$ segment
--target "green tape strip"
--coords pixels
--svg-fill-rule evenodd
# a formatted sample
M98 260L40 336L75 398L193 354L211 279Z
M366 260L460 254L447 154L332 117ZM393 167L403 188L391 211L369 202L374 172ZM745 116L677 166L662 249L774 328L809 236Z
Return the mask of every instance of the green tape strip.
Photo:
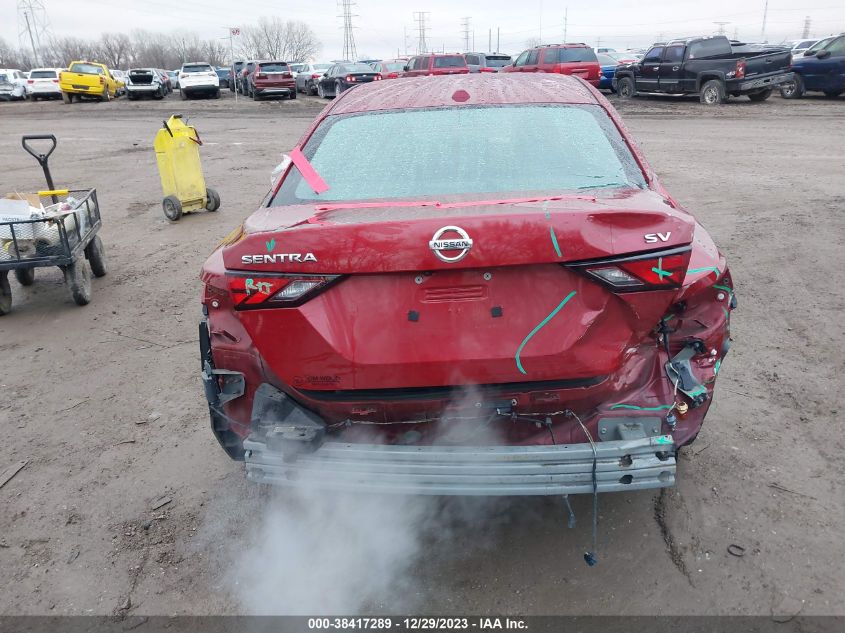
M687 272L689 274L693 274L701 272L709 271L714 273L718 279L721 273L717 267L703 267L701 268L688 269Z
M729 317L729 314L727 309L723 308L723 311L725 315L726 319L730 318Z
M703 386L699 386L699 387L689 392L688 393L689 396L694 397L701 394L706 392L706 390Z
M553 225L550 229L550 234L554 249L558 257L562 257L562 253L555 235Z
M714 288L721 290L723 290L729 293L733 293L733 290L727 286L719 285L714 284L713 287Z
M517 368L524 375L528 375L522 365L520 357L521 352L532 337L543 327L576 295L576 291L572 290L566 297L556 308L533 329L525 338L519 346L515 355L515 360Z
M720 359L718 360L717 360L714 366L714 375L718 374L721 364L721 359Z
M658 261L658 266L650 269L657 274L660 281L662 281L663 277L671 277L673 273L662 269L662 256Z
M670 409L675 405L661 405L653 407L642 407L634 405L622 404L615 404L610 406L610 410L619 409L637 410L646 411L656 411Z

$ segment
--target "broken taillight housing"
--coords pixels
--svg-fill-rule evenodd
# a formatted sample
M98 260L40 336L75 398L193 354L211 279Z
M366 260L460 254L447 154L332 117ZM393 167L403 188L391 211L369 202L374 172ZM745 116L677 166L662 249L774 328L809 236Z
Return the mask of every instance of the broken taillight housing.
M691 251L689 246L667 250L568 264L567 266L602 282L619 292L677 288L682 285L688 265Z
M341 275L255 274L237 274L228 276L228 285L233 304L237 310L285 307L295 307L312 298L340 279Z

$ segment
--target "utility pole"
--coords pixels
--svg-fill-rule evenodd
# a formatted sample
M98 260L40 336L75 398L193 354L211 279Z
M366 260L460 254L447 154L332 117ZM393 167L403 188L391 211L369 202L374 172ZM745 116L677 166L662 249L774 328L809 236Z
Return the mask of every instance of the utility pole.
M464 52L468 52L470 49L470 25L471 17L464 17L461 21L462 27L462 31L464 42Z
M488 28L488 53L492 52L492 28Z
M497 41L496 52L500 52L500 29L501 28L497 27Z
M565 10L564 20L563 37L563 44L567 43L568 18L568 7L566 7Z
M240 35L240 28L236 27L227 27L229 32L229 36L232 76L232 81L235 82L234 93L235 102L237 103L238 99L237 81L236 77L233 41L234 37Z
M808 38L810 34L811 20L810 15L805 17L804 25L802 33L802 39Z
M428 46L426 40L426 32L430 29L426 25L427 18L430 14L430 12L413 12L414 19L417 24L418 34L417 54L424 54L428 52Z
M403 25L404 40L403 38L404 44L404 53L406 57L408 54L408 40L407 27Z
M765 44L766 38L766 26L767 18L768 4L768 0L765 0L763 17L761 33L761 39Z
M19 0L17 7L19 45L24 49L27 45L32 48L34 66L40 66L39 53L43 44L50 40L49 22L45 5L43 0Z
M715 21L714 24L718 25L719 29L717 34L720 35L725 35L725 26L731 22L723 21Z

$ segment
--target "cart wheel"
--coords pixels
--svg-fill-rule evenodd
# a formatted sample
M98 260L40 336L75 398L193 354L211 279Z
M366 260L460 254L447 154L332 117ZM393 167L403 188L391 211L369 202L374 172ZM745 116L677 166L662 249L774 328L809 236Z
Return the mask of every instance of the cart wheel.
M105 250L101 239L99 235L95 235L85 250L85 255L88 260L91 270L94 276L99 278L105 276L107 272L106 257Z
M88 267L84 258L80 258L63 269L65 282L68 286L74 301L77 305L83 306L88 304L91 299L91 281Z
M34 283L35 277L35 267L31 268L16 269L14 270L15 276L20 284L23 286L30 286Z
M167 218L172 221L178 221L182 216L182 204L176 196L168 196L164 198L162 205L164 213Z
M11 287L8 281L8 272L3 270L0 274L0 316L7 314L11 311L12 303Z
M206 194L206 209L211 212L217 211L220 206L220 197L218 193L213 189L207 187Z

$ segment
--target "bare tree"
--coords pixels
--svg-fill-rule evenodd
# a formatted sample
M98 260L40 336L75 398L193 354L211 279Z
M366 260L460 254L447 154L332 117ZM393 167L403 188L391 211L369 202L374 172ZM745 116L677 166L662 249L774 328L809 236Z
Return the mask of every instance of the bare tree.
M132 55L132 44L128 36L122 33L115 34L103 34L99 45L101 61L111 68L119 68L128 64Z
M210 39L205 42L204 49L204 53L201 57L202 61L206 61L216 67L224 66L226 62L228 51L228 47L218 40Z
M541 45L541 40L537 37L531 37L526 40L525 43L526 48L534 48Z
M239 51L244 57L254 59L270 59L292 61L303 61L315 56L320 48L320 44L313 30L306 24L300 21L284 21L277 17L270 18L262 17L255 26L246 27L242 32L242 39Z
M27 54L25 50L16 49L7 43L4 39L0 38L0 68L12 68L26 70L31 69L32 60L31 55Z
M48 59L51 63L48 65L59 67L66 67L72 61L99 61L99 48L96 42L74 37L65 37L52 39L46 51L45 60L45 66Z

